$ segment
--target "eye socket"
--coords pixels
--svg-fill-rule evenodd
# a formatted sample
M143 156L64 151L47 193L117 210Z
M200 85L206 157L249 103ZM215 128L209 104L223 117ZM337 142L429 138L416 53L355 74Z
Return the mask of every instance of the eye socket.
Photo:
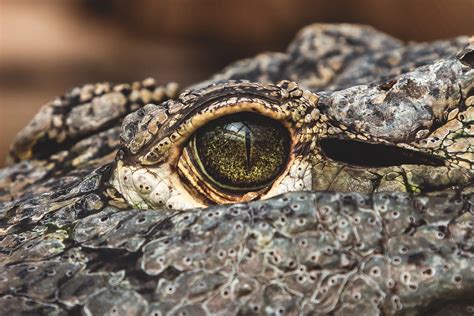
M225 116L212 121L198 130L192 137L189 144L189 152L197 170L216 188L233 192L247 192L261 189L272 183L284 170L289 158L290 144L290 133L280 122L255 113L243 112Z

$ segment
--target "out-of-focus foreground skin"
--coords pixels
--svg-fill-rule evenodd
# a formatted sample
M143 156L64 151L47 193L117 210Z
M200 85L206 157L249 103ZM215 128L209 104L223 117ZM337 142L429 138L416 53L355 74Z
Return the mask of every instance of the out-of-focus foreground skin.
M209 79L181 91L175 83L159 86L152 78L130 84L97 83L78 87L48 103L19 135L12 147L8 166L0 171L0 314L15 314L27 311L39 314L70 314L234 315L406 314L469 315L474 312L471 297L474 290L473 201L474 40L464 37L429 43L404 43L366 26L315 24L302 29L284 53L265 53L233 64Z

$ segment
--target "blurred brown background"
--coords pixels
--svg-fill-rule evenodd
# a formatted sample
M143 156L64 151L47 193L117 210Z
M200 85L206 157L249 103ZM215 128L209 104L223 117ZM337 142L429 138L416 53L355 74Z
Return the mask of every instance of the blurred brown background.
M78 84L99 81L128 82L152 76L159 82L177 81L182 86L204 79L230 62L267 50L283 50L300 27L316 22L347 22L369 24L396 37L406 40L425 41L465 34L474 34L472 18L474 11L474 0L368 0L350 1L328 0L315 1L303 0L249 0L231 1L209 0L138 0L132 1L108 0L0 0L0 167L14 136L31 118L42 104Z

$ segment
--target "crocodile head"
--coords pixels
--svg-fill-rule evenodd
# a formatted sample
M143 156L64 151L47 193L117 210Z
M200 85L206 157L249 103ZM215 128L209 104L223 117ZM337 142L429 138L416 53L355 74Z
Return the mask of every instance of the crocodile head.
M187 90L176 100L171 100L159 105L150 104L126 117L122 126L122 148L117 156L112 183L131 205L141 208L159 208L165 206L171 209L179 209L263 199L287 192L309 190L370 193L385 191L394 191L415 193L448 190L454 186L463 187L473 181L472 165L474 160L471 136L474 111L472 105L472 69L457 58L423 67L380 84L361 85L338 91L317 93L301 88L294 82L284 81L277 84L262 84L243 81L226 81L195 90Z
M0 315L34 314L151 315L315 315L386 314L430 315L473 314L472 295L474 290L473 135L474 42L464 37L447 41L405 45L368 27L349 25L314 25L304 29L285 53L267 53L232 65L221 73L177 96L177 85L157 86L153 80L116 85L107 83L89 84L76 88L47 104L19 135L10 155L11 164L0 173Z

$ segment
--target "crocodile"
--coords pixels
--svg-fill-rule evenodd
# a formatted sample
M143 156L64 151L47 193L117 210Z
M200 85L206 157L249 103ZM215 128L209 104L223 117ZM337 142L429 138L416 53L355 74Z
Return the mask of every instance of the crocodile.
M302 29L284 52L268 52L234 63L208 79L181 90L176 83L159 85L151 78L129 84L96 83L82 85L49 102L17 136L11 148L6 167L0 170L0 315L326 315L473 315L474 270L474 142L474 38L462 37L428 43L405 43L367 26L344 24L313 24Z

